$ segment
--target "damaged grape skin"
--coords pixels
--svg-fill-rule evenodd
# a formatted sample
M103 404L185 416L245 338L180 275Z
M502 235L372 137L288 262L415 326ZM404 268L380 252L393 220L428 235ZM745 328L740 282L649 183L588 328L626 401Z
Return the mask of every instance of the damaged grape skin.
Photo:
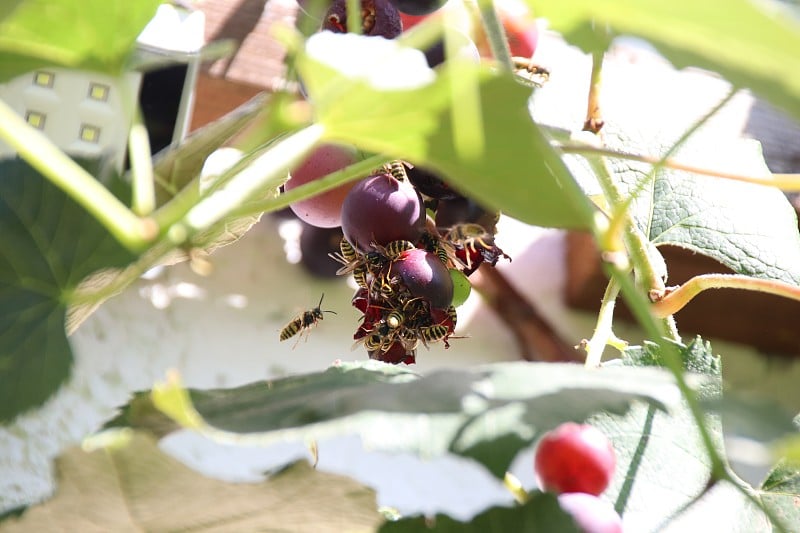
M371 36L380 36L388 39L392 39L402 34L402 24L399 12L388 0L361 0L362 35ZM347 33L347 17L346 0L335 0L328 9L323 20L322 29L338 33Z

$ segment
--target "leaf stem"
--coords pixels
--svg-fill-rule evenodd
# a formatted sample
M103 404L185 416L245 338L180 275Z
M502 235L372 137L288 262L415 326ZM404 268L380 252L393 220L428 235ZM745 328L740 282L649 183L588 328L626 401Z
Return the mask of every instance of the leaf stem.
M231 214L238 208L247 202L262 189L281 180L292 166L297 164L321 139L325 129L320 125L312 124L288 136L276 143L249 165L233 176L225 186L202 200L189 211L184 219L187 229L191 231L201 231Z
M633 153L579 143L562 143L555 146L565 153L583 155L596 155L641 162L655 165L660 164L666 168L702 175L768 186L775 187L787 192L800 192L800 174L773 174L769 177L756 177L690 165L671 158L663 160L659 157Z
M508 72L513 72L514 67L511 56L505 31L494 6L493 0L478 0L477 4L492 54L499 64L501 69Z
M141 113L138 108L134 113L134 119L130 129L128 143L131 168L132 202L132 211L140 216L148 216L154 211L156 204L153 167L148 132L143 122Z
M800 301L800 286L776 280L763 279L737 274L705 274L693 277L682 285L667 292L663 298L651 305L651 311L657 316L662 317L674 314L687 305L692 299L705 290L726 288L733 289L743 289L776 295Z
M137 217L104 186L90 174L62 151L40 131L32 127L0 98L0 137L25 160L96 218L122 245L132 251L141 251L157 234L157 228L151 220Z
M361 8L362 10L361 0L346 0L345 4L346 14L346 31L359 36L362 32L362 19Z
M599 133L604 124L601 111L600 98L602 82L602 72L604 55L604 51L595 51L592 55L592 64L591 77L587 105L587 112L585 121L583 127L583 131L588 131L595 134Z
M600 366L603 352L606 346L612 343L612 338L617 339L612 330L613 318L616 300L620 290L620 285L613 277L608 284L602 299L594 332L592 338L587 342L585 347L586 355L585 366L588 368L595 368Z
M370 172L391 160L387 155L374 155L326 176L285 192L277 197L253 202L248 202L232 212L229 216L238 218L250 216L265 212L275 211L287 207L293 203L330 190L350 181L368 176Z

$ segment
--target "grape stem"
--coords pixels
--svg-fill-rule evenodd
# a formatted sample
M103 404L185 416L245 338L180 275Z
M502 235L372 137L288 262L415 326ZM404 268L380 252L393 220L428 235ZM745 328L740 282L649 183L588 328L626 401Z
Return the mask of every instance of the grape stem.
M695 297L703 291L711 289L743 289L776 295L800 301L800 289L797 285L775 280L756 278L744 275L732 274L705 274L693 277L677 288L669 288L665 294L659 300L652 304L651 309L655 316L661 317L671 315L679 311Z
M576 362L580 360L578 351L561 339L557 332L540 314L533 305L518 292L496 268L483 264L470 278L473 287L505 323L516 339L522 359L529 361Z
M599 133L604 124L601 111L600 98L602 82L602 74L604 51L601 51L592 53L592 63L591 78L588 97L586 119L583 126L583 131L587 131L595 134Z

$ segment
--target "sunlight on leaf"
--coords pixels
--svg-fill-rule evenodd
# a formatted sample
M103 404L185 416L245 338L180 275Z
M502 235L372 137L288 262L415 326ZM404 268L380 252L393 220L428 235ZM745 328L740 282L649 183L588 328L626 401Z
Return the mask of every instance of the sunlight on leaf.
M129 0L122 2L103 0L21 0L13 12L0 21L0 82L45 66L61 66L70 68L99 71L110 74L119 74L132 51L137 36L154 15L160 0Z
M696 66L717 72L738 87L748 88L800 119L800 76L795 75L800 69L800 21L782 10L777 3L742 0L675 0L668 2L656 0L526 0L537 15L547 18L554 29L563 33L567 40L586 51L604 50L615 34L638 36L649 41L678 68Z

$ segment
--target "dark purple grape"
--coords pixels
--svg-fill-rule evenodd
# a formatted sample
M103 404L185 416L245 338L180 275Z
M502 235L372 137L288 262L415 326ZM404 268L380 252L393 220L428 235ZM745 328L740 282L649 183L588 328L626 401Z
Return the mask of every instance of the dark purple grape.
M494 233L498 217L498 213L487 210L473 200L463 197L438 201L436 212L435 223L438 228L449 228L457 224L470 223L475 223L480 225L486 229L489 233Z
M409 181L399 181L387 173L369 177L355 184L346 197L342 206L341 215L342 229L347 240L360 251L365 252L372 250L374 244L385 246L393 241L404 240L416 242L422 233L426 215L421 199Z
M467 58L478 64L481 60L479 51L476 45L467 35L460 31L453 29L446 30L453 36L457 44L456 52L456 56L462 58ZM442 38L424 52L428 64L430 68L434 68L441 64L445 61L446 57L444 40Z
M392 0L392 2L399 11L406 14L420 16L430 14L443 6L446 0Z
M427 298L433 308L444 309L451 305L454 289L452 279L448 270L437 255L418 248L414 248L401 253L393 262L391 266L391 275L399 275L404 285L414 297L422 297Z
M394 5L388 0L361 0L361 6L362 34L370 36L381 36L388 39L393 39L402 33L402 25L399 13ZM322 30L328 30L338 33L347 33L347 21L346 0L334 0L325 15L322 26Z
M283 187L288 191L355 163L358 159L356 149L352 147L333 144L323 144L318 147L291 173L291 177ZM322 228L329 228L341 226L341 209L344 199L355 183L350 182L319 195L294 203L290 207L297 217L309 224Z
M324 278L335 278L341 265L327 254L339 252L339 245L343 235L340 228L321 228L304 223L300 237L301 263L312 275Z
M579 493L566 493L558 495L558 502L562 509L571 515L581 530L585 533L622 533L623 529L622 520L611 504L591 494Z
M415 165L413 168L407 169L406 173L413 184L420 192L432 198L440 199L449 199L461 197L461 195L450 187L440 176L437 172L426 168Z

